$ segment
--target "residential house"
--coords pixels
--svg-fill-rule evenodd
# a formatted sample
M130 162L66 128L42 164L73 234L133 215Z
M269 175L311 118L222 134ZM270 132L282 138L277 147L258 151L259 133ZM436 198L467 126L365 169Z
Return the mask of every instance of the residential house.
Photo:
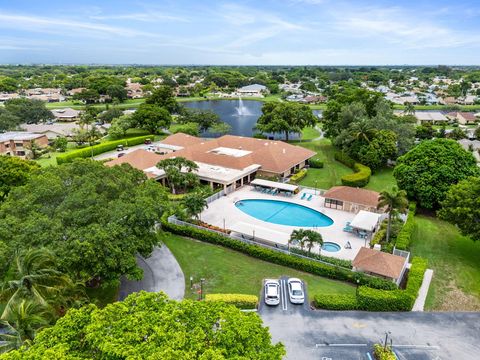
M439 111L417 111L415 112L415 116L417 119L417 123L420 124L424 123L439 124L444 124L448 122L449 120L444 114Z
M468 95L464 97L462 97L457 99L457 103L463 105L474 105L478 99L478 97L474 95Z
M475 124L478 120L474 114L475 113L467 112L451 112L446 114L446 117L457 122L462 125Z
M131 99L135 99L144 97L143 89L143 85L139 83L135 83L127 82L126 87L127 93L127 97Z
M325 199L324 203L324 207L356 213L357 213L361 210L378 213L382 210L377 209L380 195L378 192L370 190L345 186L336 186L331 188L322 195Z
M31 147L33 141L39 146L44 147L48 146L49 141L46 135L42 134L38 134L26 132L8 132L4 133L0 133L0 155L15 156L23 158L31 158Z
M300 103L311 104L315 104L324 103L328 100L327 99L325 96L319 95L310 95L306 96L302 99L299 100Z
M52 110L52 112L55 117L57 121L70 122L79 120L80 118L81 111L70 108L61 108L63 109L58 109Z
M480 152L479 154L480 148L480 140L479 140L460 139L462 140L458 140L458 142L465 150L470 151L471 151L478 163L480 163Z
M55 122L51 123L31 124L22 124L21 128L27 132L46 135L49 141L51 141L59 137L66 137L71 138L74 134L74 130L81 128L81 126L74 122ZM99 132L103 134L107 132L107 131L111 124L104 124L96 127Z
M84 90L86 90L86 88L82 87L78 88L74 88L70 90L67 91L67 94L68 96L72 96L76 95L80 93Z
M445 105L452 105L456 104L456 98L452 97L445 97L440 99L440 104Z
M1 93L0 96L0 103L2 103L8 100L18 98L21 96L17 93Z
M408 258L383 252L378 250L362 247L352 262L352 267L353 271L361 272L390 280L399 285L406 271L408 263Z
M165 173L154 166L161 160L176 157L183 157L193 161L199 166L196 172L202 183L207 184L214 188L222 187L234 189L248 183L257 176L272 177L287 177L306 165L309 158L313 157L316 153L307 149L280 141L273 141L230 135L226 135L219 138L207 140L181 133L177 133L166 138L155 149L159 154L140 149L129 153L119 158L106 163L109 166L125 163L143 171L151 178L165 182Z

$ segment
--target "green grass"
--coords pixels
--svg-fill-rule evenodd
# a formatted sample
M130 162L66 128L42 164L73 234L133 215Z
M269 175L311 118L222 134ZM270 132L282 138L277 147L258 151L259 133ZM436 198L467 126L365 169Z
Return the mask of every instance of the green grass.
M433 217L419 215L415 216L415 228L412 239L411 250L413 255L428 258L430 267L434 272L433 278L426 302L426 309L431 310L480 310L480 242L475 242L459 233L455 226Z
M320 132L314 127L307 127L302 130L302 136L301 141L310 141L315 139L320 136Z
M386 190L390 191L396 184L396 180L393 176L393 168L385 168L376 171L371 177L369 182L365 188L367 189L374 190L380 192Z
M118 297L119 285L110 285L105 287L93 288L87 288L86 290L87 294L90 299L90 301L100 307L104 307L105 306L116 301Z
M298 277L307 283L310 298L313 299L313 295L321 293L334 293L351 294L355 293L355 287L349 284L323 278L259 260L229 249L191 239L184 238L171 234L165 233L161 235L161 239L173 253L185 274L186 288L185 298L195 299L198 295L190 289L190 276L194 277L194 282L199 282L200 277L206 279L205 286L205 293L237 293L259 295L263 278L278 278L282 276Z
M341 176L352 173L352 170L346 166L334 160L334 156L335 150L329 139L321 139L321 140L309 142L297 142L296 144L316 152L318 157L324 162L324 168L318 169L310 168L305 178L301 180L299 184L304 186L315 187L322 189L328 189L336 185L341 185Z

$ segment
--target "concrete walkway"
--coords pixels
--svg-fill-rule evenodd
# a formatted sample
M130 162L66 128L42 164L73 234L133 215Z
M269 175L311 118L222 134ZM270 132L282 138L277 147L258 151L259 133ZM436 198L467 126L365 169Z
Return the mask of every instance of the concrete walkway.
M433 270L429 269L428 268L425 272L421 287L420 287L419 291L418 296L413 306L412 311L424 311L424 307L426 299L430 285L433 275Z
M122 279L119 294L119 300L123 300L131 293L143 290L150 292L157 292L162 291L168 295L171 299L179 300L183 299L185 290L185 282L184 275L178 263L173 255L165 244L160 247L155 247L150 257L146 259L140 256L137 257L137 265L142 268L144 272L144 276L142 280L138 281L131 281L126 279Z

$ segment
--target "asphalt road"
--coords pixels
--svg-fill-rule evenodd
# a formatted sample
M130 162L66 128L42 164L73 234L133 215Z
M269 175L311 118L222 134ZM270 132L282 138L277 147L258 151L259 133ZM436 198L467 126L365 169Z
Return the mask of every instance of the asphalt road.
M302 305L284 304L283 299L279 306L264 306L263 293L258 313L270 330L274 342L281 341L287 348L287 359L297 360L306 359L337 360L369 359L374 343L383 343L387 330L398 359L420 360L427 359L444 359L467 360L480 359L480 313L443 313L421 312L391 313L321 311L312 311L307 304Z
M145 259L137 255L137 264L143 269L144 273L143 279L139 281L131 281L126 279L122 279L119 294L119 300L122 300L131 293L143 290L150 292L157 292L162 291L168 295L171 299L180 300L184 298L185 284L184 275L178 263L173 255L170 251L167 246L163 245L160 247L155 247L150 257Z

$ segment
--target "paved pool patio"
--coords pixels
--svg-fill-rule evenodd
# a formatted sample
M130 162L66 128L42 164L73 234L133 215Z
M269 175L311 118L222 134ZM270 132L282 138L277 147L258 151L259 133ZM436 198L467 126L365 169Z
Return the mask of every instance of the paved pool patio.
M311 229L319 232L322 236L324 242L330 242L338 244L341 248L338 252L321 251L322 255L344 259L353 260L361 247L365 246L368 240L362 239L350 233L343 231L345 224L352 221L356 214L324 207L324 199L319 192L312 189L302 189L298 194L291 197L279 195L275 196L257 191L250 186L245 186L236 191L211 202L201 214L201 220L217 227L229 229L242 229L244 236L259 238L277 244L286 246L292 231L301 227L281 225L263 221L253 217L238 209L235 205L237 201L249 199L258 199L277 200L299 204L320 212L333 219L333 225L322 227L302 227L306 229ZM304 193L313 194L311 201L301 199ZM311 251L318 253L320 248L316 245ZM351 249L344 247L349 241Z

